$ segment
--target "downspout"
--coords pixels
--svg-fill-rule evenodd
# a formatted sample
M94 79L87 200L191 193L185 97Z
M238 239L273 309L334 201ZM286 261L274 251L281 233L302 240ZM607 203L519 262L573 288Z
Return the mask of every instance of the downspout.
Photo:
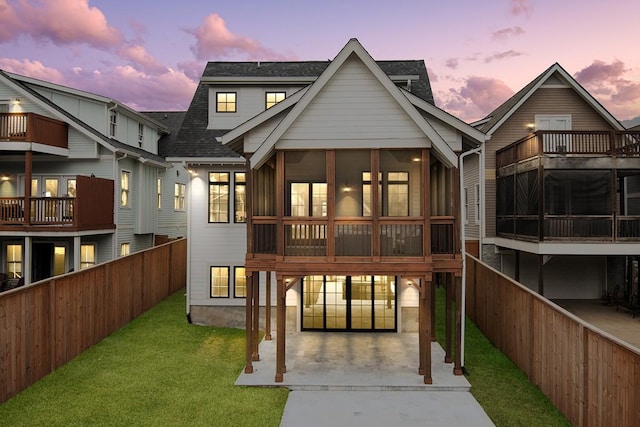
M465 350L465 330L466 308L466 247L465 224L464 217L460 219L461 240L462 265L461 292L461 358L461 367L464 373ZM463 153L459 157L460 178L459 183L460 189L459 193L460 199L460 206L464 207L464 160L468 155L475 154L482 156L482 152L483 144L481 146Z
M119 210L119 201L118 195L119 193L116 189L116 194L114 194L114 201L113 199L114 207L114 222L116 225L116 231L114 237L115 241L113 242L112 249L112 259L116 259L118 255L117 250L117 245ZM118 152L114 152L114 168L113 172L114 182L117 183L118 177L118 167L119 161L124 159L129 156L125 153L120 158L116 157ZM118 187L113 188L119 188L119 184Z
M186 235L187 239L187 253L186 276L186 318L189 324L192 324L190 309L191 279L191 267L190 258L191 246L190 242L192 242L191 236L192 228L192 222L191 217L192 213L191 204L192 184L194 177L198 177L195 173L191 173L187 167L186 163L183 160L182 167L187 171L189 178L186 190L187 227L187 231Z

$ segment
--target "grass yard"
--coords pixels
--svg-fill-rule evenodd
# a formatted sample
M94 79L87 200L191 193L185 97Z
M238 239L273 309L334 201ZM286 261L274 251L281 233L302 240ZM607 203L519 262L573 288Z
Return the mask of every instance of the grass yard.
M187 324L184 313L184 290L173 295L117 332L7 402L0 406L0 426L151 425L279 426L288 393L287 389L273 388L239 387L233 385L244 364L244 330L205 327ZM472 322L466 321L466 367L473 394L497 426L568 426L568 422L549 402L537 387L528 382L524 374L483 336ZM444 337L444 291L438 288L438 337Z
M235 387L234 382L244 366L244 330L204 327L187 324L184 312L185 303L184 290L166 299L158 305L62 367L0 406L0 426L69 426L78 425L165 426L169 425L212 426L278 426L288 394L287 389Z
M515 364L489 342L472 321L467 318L465 325L465 367L467 371L467 380L472 384L471 393L498 427L569 426L571 425L560 411L555 408L537 386L530 383L522 371L517 368ZM436 330L438 340L444 347L444 289L437 289L437 321Z

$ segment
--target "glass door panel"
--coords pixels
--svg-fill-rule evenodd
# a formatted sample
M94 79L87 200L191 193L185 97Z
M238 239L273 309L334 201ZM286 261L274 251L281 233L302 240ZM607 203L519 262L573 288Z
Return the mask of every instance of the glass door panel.
M324 329L324 315L325 311L324 302L324 276L310 276L303 279L303 298L302 321L302 329Z
M347 295L347 285L345 276L326 276L325 283L325 291L326 329L347 329L347 304L348 300Z
M396 289L394 276L374 276L374 283L373 287L374 291L374 316L375 322L373 330L395 330L396 326Z
M372 329L373 322L372 315L372 305L373 301L372 284L372 276L351 276L351 329L363 329L368 330Z

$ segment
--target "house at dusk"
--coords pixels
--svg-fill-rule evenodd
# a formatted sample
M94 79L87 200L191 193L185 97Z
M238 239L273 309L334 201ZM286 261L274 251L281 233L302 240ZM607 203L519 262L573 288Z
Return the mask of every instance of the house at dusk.
M284 379L285 331L325 331L420 332L420 370L426 383L431 383L430 343L435 285L441 285L458 301L455 326L448 325L447 336L455 335L455 346L444 351L456 374L461 374L461 251L458 155L483 143L485 135L435 106L424 61L375 61L355 38L348 42L333 61L301 62L208 62L175 141L165 154L167 161L187 166L191 176L188 191L188 263L187 314L194 323L245 327L249 330L245 372L252 372L257 353L258 328L267 327L267 339L271 338L270 322L274 316L277 345L276 382Z
M608 295L637 304L638 260L640 243L640 130L626 130L599 102L556 62L483 119L472 125L489 137L480 150L465 158L464 192L467 200L465 214L467 246L480 255L484 261L549 299L595 299Z
M155 241L186 235L186 199L183 191L181 203L174 204L174 186L179 183L186 192L187 174L176 165L168 163L158 153L158 140L169 132L166 126L112 99L48 82L0 71L0 204L0 272L3 290L97 264L153 246Z

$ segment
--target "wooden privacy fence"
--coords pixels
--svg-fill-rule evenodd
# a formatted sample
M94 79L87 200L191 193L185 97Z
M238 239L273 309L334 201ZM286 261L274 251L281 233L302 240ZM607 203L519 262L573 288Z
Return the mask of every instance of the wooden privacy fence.
M602 331L587 323L471 256L467 256L466 279L466 314L474 321L489 340L514 362L566 417L575 426L603 426L607 425L624 426L640 425L640 368L640 352L635 348Z
M4 402L123 326L186 284L186 239L181 239L124 257L84 270L48 279L0 294L0 403Z

